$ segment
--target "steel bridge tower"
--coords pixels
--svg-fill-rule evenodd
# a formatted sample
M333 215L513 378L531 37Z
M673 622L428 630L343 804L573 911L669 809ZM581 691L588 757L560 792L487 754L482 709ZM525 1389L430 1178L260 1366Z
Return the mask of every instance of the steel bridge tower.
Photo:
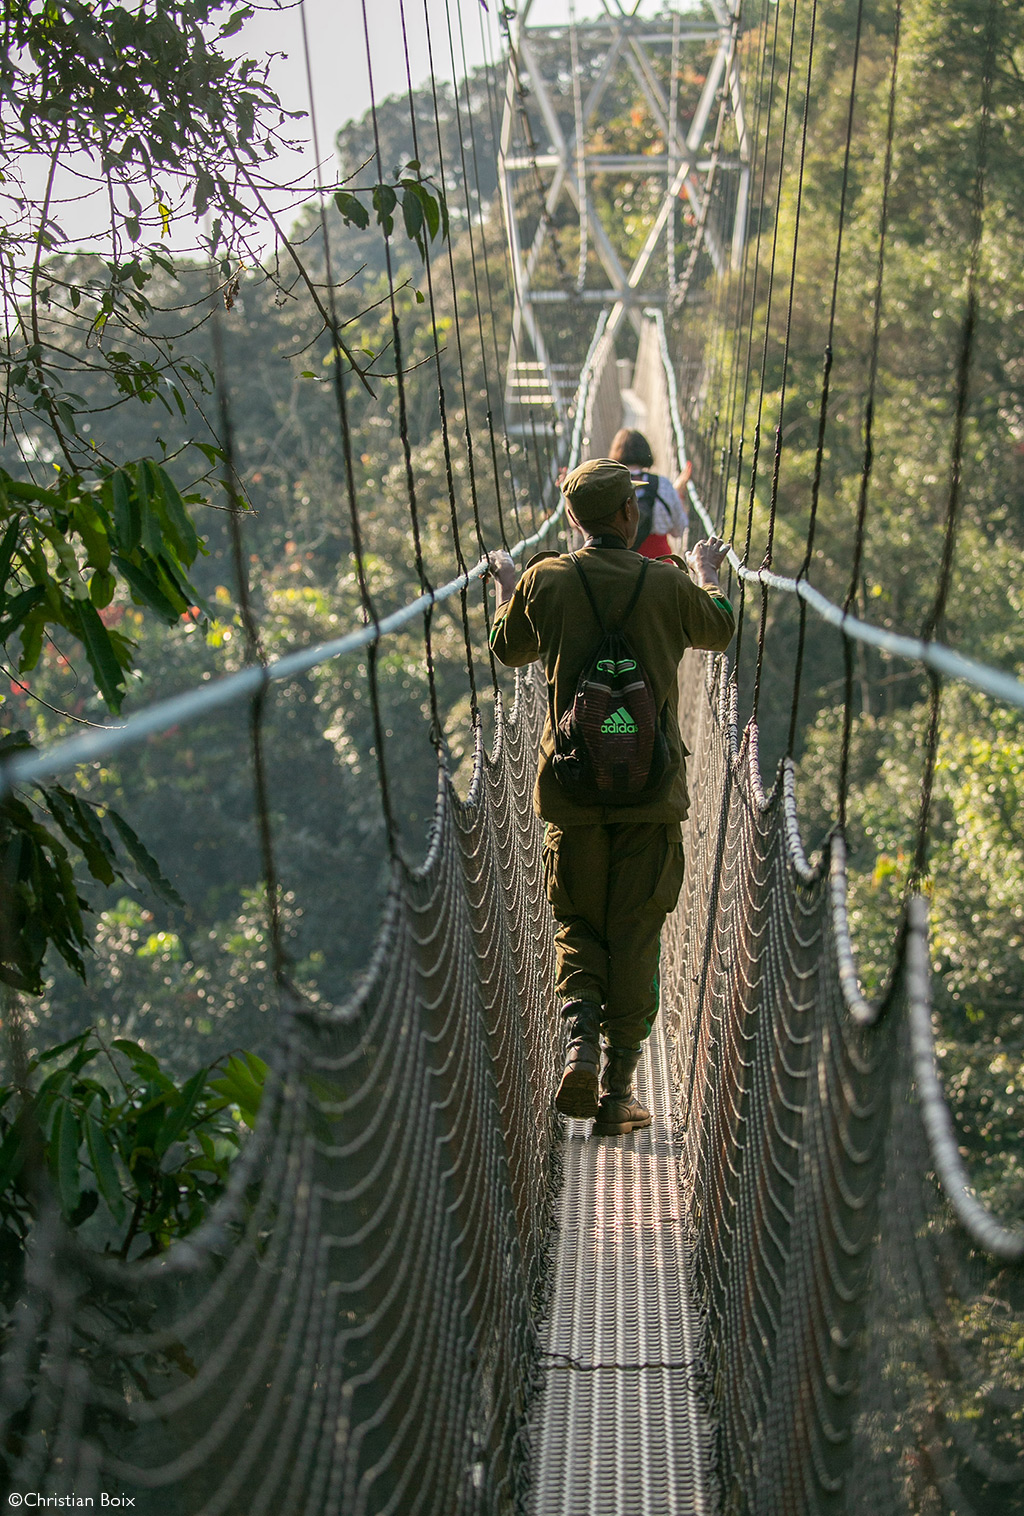
M698 298L706 278L738 265L746 232L750 182L750 149L741 91L739 62L740 0L708 0L646 18L613 0L601 0L603 15L562 25L531 24L535 0L525 0L508 28L508 67L499 157L499 177L515 286L515 304L506 378L506 412L513 431L564 429L577 379L601 310L607 311L608 352L615 354L615 335L626 323L639 334L643 308L654 304L673 308Z

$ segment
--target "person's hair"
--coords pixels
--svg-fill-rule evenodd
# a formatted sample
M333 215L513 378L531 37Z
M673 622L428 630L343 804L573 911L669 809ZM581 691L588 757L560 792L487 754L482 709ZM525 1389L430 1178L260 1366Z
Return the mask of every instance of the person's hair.
M638 431L622 427L616 434L611 443L608 454L609 458L628 467L649 468L653 466L653 454L647 439Z

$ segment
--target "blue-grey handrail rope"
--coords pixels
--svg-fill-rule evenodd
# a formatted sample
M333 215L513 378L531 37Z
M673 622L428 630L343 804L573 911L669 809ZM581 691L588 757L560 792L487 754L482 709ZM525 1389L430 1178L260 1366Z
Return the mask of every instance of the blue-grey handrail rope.
M248 667L220 679L153 704L118 726L96 728L40 751L10 760L0 768L0 796L17 784L39 780L135 746L149 737L258 692L264 684L296 677L323 663L350 654L411 623L429 607L452 598L488 572L488 561L482 560L471 569L395 611L338 638L287 654L266 664ZM608 319L608 310L602 312L583 366L576 397L576 410L567 463L570 468L578 461L582 446L584 420L596 353ZM540 542L561 520L565 507L562 499L533 534L520 540L509 551L515 559Z
M786 577L765 569L752 570L744 565L730 546L727 559L741 579L797 595L824 620L855 640L872 645L895 656L919 662L941 674L961 680L1008 704L1024 709L1024 681L958 653L941 643L890 631L862 621L831 601L805 579ZM659 309L649 307L644 313L657 324L679 465L684 466L687 457L684 431L680 417L676 380L668 352L663 316ZM707 532L712 535L716 529L691 478L687 487L689 500Z
M931 1155L939 1180L962 1227L989 1253L1008 1262L1024 1261L1024 1229L1008 1227L976 1197L961 1152L950 1108L936 1069L931 1005L928 953L928 914L926 900L915 895L908 905L908 993L912 1060Z

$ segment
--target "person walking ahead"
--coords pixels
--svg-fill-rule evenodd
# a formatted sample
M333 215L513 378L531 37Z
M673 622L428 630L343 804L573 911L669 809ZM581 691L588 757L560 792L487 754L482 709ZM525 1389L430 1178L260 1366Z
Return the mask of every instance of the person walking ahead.
M685 758L677 717L677 668L687 647L724 651L734 634L734 612L720 588L718 570L728 548L718 537L697 543L683 560L648 561L631 550L640 517L633 482L627 467L607 458L582 464L561 483L568 513L586 538L582 549L572 554L543 553L532 559L517 585L515 564L506 552L490 555L498 598L490 642L497 658L515 668L542 659L549 695L549 712L540 747L534 804L545 823L544 860L547 891L556 923L557 986L566 1033L565 1065L556 1097L556 1108L571 1118L597 1117L595 1133L621 1134L649 1124L652 1117L635 1096L632 1079L658 1009L658 969L660 929L678 899L683 877L681 823L688 811ZM624 622L632 655L649 682L664 739L665 774L653 792L625 803L589 803L563 786L556 756L578 685L605 630ZM601 1072L601 1033L605 1041L605 1067Z

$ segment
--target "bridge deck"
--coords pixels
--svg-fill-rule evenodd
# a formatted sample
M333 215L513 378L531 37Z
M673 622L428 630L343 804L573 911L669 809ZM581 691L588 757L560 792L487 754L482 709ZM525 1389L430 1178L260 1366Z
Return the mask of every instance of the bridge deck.
M561 1149L565 1178L559 1205L554 1287L545 1335L546 1381L533 1416L535 1471L530 1516L712 1516L708 1472L709 1427L695 1391L698 1376L696 1324L689 1292L683 1213L672 1142L672 1093L664 1035L657 1024L639 1071L639 1092L656 1117L650 1128L627 1137L594 1139L586 1122L568 1121Z

